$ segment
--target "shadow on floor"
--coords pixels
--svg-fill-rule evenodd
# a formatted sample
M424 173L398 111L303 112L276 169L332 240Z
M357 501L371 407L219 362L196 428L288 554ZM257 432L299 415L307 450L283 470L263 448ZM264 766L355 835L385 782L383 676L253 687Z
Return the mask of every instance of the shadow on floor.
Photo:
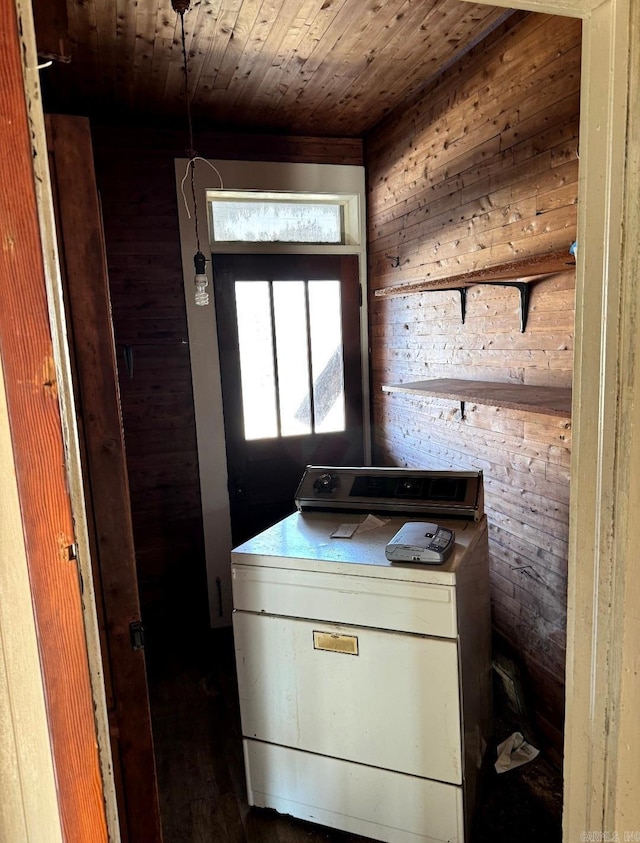
M502 774L497 774L493 766L496 756L496 745L518 729L518 724L498 713L494 724L497 740L492 742L487 751L470 843L557 843L561 843L562 793L562 777L560 771L546 760L542 753L530 763Z

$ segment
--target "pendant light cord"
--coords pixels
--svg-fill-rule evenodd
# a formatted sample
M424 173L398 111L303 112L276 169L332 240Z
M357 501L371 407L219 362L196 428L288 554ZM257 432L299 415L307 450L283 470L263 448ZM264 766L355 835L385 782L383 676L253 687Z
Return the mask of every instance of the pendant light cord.
M181 35L183 58L185 89L185 95L187 118L189 137L189 147L188 151L191 159L196 157L193 140L193 128L190 101L189 92L188 66L186 42L184 22L184 11L180 11L179 14L181 25Z
M195 165L196 153L194 148L193 133L193 124L191 110L189 90L188 64L184 20L184 10L180 10L179 14L181 26L181 37L183 58L185 99L189 139L189 145L188 150L189 158L190 180L193 204L195 233L197 245L197 252L201 251L199 231L199 223L197 202L195 186Z
M194 176L195 172L195 157L190 159L189 166L190 164L190 178L191 188L194 210L194 224L197 247L197 251L201 252L199 229L198 211L195 187L195 180Z
M184 14L188 7L188 1L184 9L184 2L173 4L180 19L181 29L181 37L183 60L185 99L189 140L187 169L181 183L181 190L188 217L191 220L191 215L184 189L184 183L189 175L193 205L193 213L195 233L197 244L197 252L201 251L199 228L198 205L195 184L195 164L198 160L203 161L209 165L217 175L220 181L220 189L224 189L223 180L217 168L206 159L198 156L194 148L194 141L193 124L189 92L188 57L187 52L184 19Z

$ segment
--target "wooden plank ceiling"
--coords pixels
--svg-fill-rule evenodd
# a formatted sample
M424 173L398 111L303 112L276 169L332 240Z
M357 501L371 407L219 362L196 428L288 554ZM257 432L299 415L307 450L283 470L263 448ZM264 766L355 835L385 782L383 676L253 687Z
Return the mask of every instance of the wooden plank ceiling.
M375 125L384 115L417 92L502 21L509 11L455 0L199 0L194 0L184 18L189 59L189 94L195 121L210 128L255 130L307 135L360 137ZM69 62L49 67L44 83L47 108L96 115L181 118L185 109L180 23L169 0L67 0Z

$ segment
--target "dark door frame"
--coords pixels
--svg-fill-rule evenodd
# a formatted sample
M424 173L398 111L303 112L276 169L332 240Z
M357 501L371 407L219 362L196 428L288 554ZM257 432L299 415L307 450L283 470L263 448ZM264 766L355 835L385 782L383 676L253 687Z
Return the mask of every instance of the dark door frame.
M362 388L362 365L360 339L361 307L358 256L352 255L301 254L214 254L215 298L224 419L229 497L233 540L238 544L293 511L295 490L306 464L362 464L364 452L364 412ZM277 437L246 441L243 426L244 415L240 373L239 346L234 286L238 276L245 280L323 280L330 277L341 279L341 304L345 409L345 431Z
M64 115L47 115L46 122L49 163L56 215L56 224L74 388L76 414L78 421L85 503L107 697L113 765L118 800L121 837L128 843L161 843L162 838L148 692L129 489L107 268L99 200L93 166L93 152L88 119Z

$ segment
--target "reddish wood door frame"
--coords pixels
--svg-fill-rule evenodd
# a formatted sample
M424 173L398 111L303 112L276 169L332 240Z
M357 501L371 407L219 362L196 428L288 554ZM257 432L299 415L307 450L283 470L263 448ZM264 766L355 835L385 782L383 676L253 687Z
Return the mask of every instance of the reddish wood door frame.
M0 0L0 185L0 357L4 372L23 527L63 835L67 843L107 843L107 829L78 572L69 550L75 539L65 465L65 454L53 356L38 219L16 9L13 0Z
M102 647L107 683L107 698L122 838L125 843L158 843L162 840L144 651L141 644L134 650L130 626L141 622L130 501L106 261L98 195L95 180L89 122L85 118L53 115L46 117L47 136L71 354L75 397L79 424L95 591L98 597Z

